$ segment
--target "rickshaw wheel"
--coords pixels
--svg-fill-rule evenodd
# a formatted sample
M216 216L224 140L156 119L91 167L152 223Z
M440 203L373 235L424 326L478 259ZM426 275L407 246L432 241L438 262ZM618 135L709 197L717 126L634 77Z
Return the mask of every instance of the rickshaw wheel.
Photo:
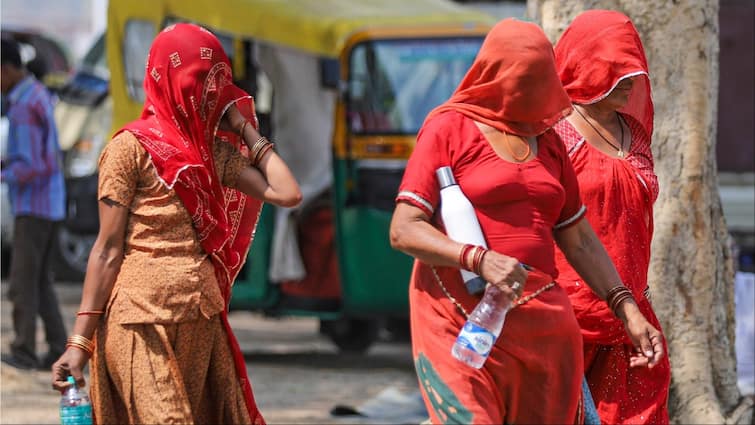
M342 318L335 320L320 320L320 329L321 333L329 337L334 344L338 347L341 352L360 354L366 352L378 337L381 326L380 321L367 319Z

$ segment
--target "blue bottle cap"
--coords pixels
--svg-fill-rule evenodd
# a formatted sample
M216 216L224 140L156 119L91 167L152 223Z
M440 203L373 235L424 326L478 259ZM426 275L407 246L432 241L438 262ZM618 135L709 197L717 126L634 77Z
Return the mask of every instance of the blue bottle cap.
M75 381L74 377L69 375L67 378L67 382L72 385L75 385Z

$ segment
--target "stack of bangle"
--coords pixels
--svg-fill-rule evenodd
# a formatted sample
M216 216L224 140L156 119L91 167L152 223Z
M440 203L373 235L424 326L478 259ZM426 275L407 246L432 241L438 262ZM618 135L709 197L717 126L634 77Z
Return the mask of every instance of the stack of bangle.
M74 334L68 337L66 347L75 347L82 350L86 352L91 356L94 350L94 342L91 340L81 335Z
M274 144L269 141L266 137L260 136L250 148L250 157L254 166L257 166L266 153L269 149L273 148Z
M482 247L469 244L462 245L459 255L459 263L462 268L481 276L481 265L484 257L488 250ZM470 260L470 253L472 254Z
M631 291L627 287L622 284L619 284L608 291L606 295L606 302L611 310L613 311L614 315L618 316L617 312L617 308L625 301L630 299L634 302L634 297Z

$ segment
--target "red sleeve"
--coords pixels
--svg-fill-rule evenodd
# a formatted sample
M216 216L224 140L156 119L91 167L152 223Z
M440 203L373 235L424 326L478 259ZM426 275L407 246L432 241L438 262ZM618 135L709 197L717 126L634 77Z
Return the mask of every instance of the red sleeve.
M438 168L451 165L448 152L450 134L454 134L448 119L452 117L447 112L431 118L419 131L415 147L408 161L398 193L396 202L406 202L423 210L428 216L432 217L439 203L439 186L435 172Z
M570 226L577 223L585 215L586 209L581 200L578 182L572 163L567 154L566 147L564 143L559 139L555 132L552 132L553 137L556 138L554 145L556 147L561 165L561 171L560 182L564 190L565 196L565 201L558 219L554 227L556 231Z
M637 176L648 192L651 203L654 203L658 196L659 192L659 186L657 177L654 171L654 162L650 144L650 140L641 124L630 115L622 115L630 130L632 137L632 143L627 161L637 170Z

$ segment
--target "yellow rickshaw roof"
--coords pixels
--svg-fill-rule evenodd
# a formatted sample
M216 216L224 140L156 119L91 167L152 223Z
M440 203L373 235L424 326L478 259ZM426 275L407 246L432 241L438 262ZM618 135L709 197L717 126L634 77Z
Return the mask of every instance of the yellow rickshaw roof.
M205 25L216 31L234 33L284 45L324 56L337 57L349 36L359 31L374 28L404 28L436 25L463 28L471 28L490 25L494 22L492 17L476 10L456 4L448 0L110 0L110 16L133 16L138 9L143 15L166 16L175 16Z

